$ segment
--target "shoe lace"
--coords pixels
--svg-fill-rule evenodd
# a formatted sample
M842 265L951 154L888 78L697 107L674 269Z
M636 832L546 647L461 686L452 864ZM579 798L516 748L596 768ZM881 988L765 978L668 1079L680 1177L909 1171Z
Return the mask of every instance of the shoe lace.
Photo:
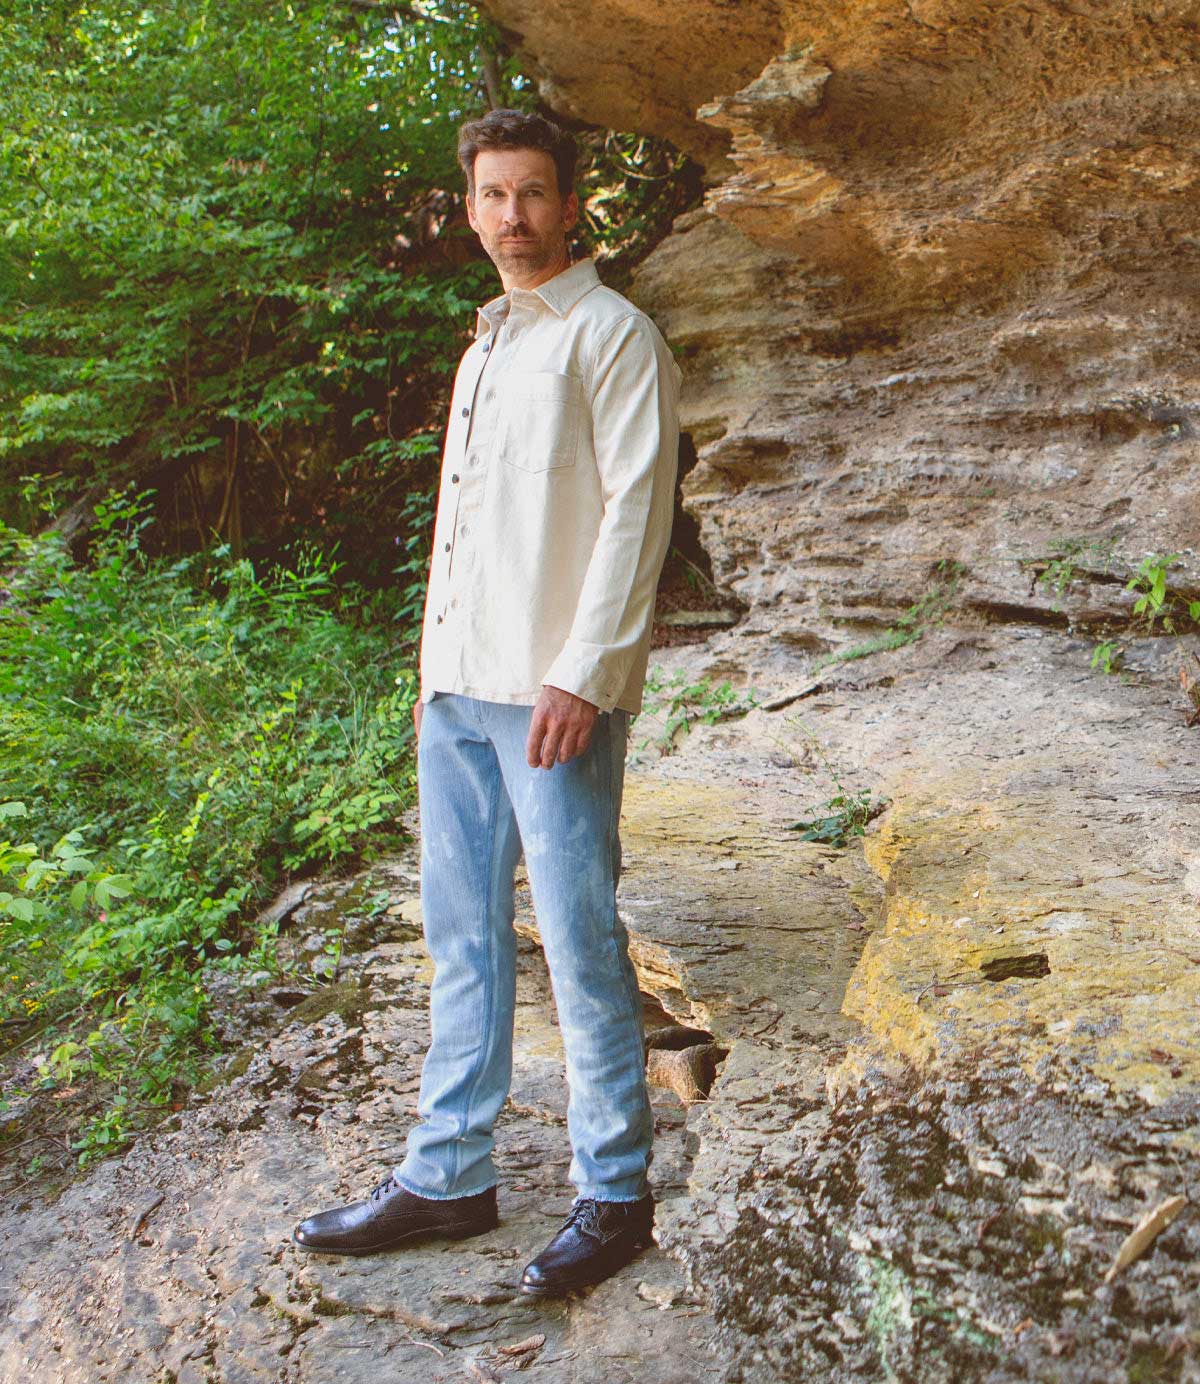
M583 1233L599 1238L599 1224L601 1213L600 1205L595 1199L581 1198L574 1203L563 1225L563 1231L575 1226Z
M399 1186L392 1174L388 1174L380 1184L371 1191L370 1198L373 1201L377 1201L393 1188Z

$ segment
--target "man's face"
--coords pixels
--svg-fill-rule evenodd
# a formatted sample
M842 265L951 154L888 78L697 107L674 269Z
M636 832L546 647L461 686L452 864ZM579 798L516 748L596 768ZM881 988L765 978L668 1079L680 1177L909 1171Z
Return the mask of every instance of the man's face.
M564 201L559 194L553 158L543 150L513 149L509 150L481 150L476 156L474 168L475 191L467 200L468 220L507 285L535 286L563 266L567 258L565 234L577 219L577 198L573 190Z

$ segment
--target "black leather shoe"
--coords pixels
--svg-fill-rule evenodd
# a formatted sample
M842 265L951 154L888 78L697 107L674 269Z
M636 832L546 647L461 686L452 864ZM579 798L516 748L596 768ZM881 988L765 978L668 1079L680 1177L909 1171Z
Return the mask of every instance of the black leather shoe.
M603 1201L587 1198L577 1199L563 1226L542 1252L525 1268L520 1286L524 1293L552 1296L600 1282L613 1274L653 1241L654 1203L652 1196L648 1194L636 1202Z
M393 1247L421 1238L463 1239L483 1233L498 1226L495 1186L475 1195L442 1200L420 1197L403 1188L390 1175L364 1200L311 1216L295 1227L292 1239L304 1249L323 1253L364 1254Z

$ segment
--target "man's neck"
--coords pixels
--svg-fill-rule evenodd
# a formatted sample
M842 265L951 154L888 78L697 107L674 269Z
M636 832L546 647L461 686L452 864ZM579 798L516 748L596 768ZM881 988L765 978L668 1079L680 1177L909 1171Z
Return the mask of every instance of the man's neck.
M516 286L529 291L535 289L571 267L572 263L569 252L564 249L562 258L555 263L527 276L511 277L502 270L500 272L501 281L506 293Z

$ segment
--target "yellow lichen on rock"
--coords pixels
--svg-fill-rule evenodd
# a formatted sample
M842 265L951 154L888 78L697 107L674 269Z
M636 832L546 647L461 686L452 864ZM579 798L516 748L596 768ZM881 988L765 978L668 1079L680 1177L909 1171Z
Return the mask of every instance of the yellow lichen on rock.
M844 1010L920 1068L938 1062L985 1061L1010 1048L1032 1078L1054 1080L1068 1064L1089 1073L1095 1090L1133 1090L1153 1105L1200 1081L1200 1042L1195 1019L1200 999L1200 911L1181 886L1175 897L1162 897L1152 870L1129 858L1116 818L1070 822L1031 799L994 799L965 811L950 793L940 809L935 796L913 797L894 805L864 848L867 861L886 882L883 929L869 939L846 994Z

